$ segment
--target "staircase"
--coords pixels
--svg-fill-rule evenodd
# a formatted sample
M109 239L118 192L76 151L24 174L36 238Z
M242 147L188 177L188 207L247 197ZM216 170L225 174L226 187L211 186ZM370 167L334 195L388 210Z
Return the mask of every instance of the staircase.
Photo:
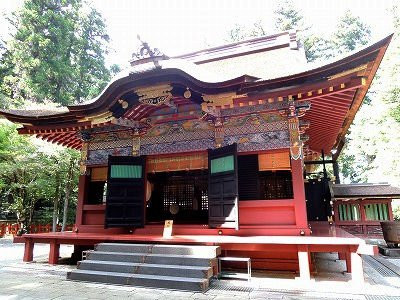
M204 291L208 289L210 279L214 274L217 264L216 257L220 255L220 247L216 246L169 245L157 244L134 244L112 243L101 243L96 245L94 251L89 252L85 260L78 262L77 269L67 273L67 279L74 280L129 285L149 287L174 289L196 291Z

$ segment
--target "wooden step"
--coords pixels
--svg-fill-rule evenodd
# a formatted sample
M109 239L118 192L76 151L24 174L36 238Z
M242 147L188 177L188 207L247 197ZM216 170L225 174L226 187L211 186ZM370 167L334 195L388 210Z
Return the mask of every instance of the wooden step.
M202 278L191 278L155 275L139 274L131 274L114 272L110 272L86 270L75 270L67 273L67 278L71 280L75 280L93 282L97 282L115 284L131 285L136 286L150 287L174 289L182 290L197 291L203 292L209 288L209 280Z
M221 250L219 246L208 246L186 245L175 245L153 244L138 244L116 243L101 243L97 244L95 250L99 251L110 252L144 253L163 254L186 255L190 255L198 257L207 258L212 258L217 256L221 254Z
M114 252L95 251L88 253L87 260L92 260L124 262L138 263L163 264L175 265L198 266L211 266L211 267L216 265L216 258L200 258L195 256L187 255L160 254L129 253L125 252Z
M217 257L221 252L220 247L216 246L167 245L161 244L137 244L115 243L101 243L96 246L94 250L87 253L86 259L78 263L77 269L68 273L67 278L73 280L77 280L115 284L121 284L150 287L176 289L195 291L204 291L208 288L210 279L216 270L217 262Z
M179 277L200 278L204 278L209 279L212 275L212 268L205 266L196 266L174 265L158 264L136 263L109 261L86 260L78 263L78 268L81 270L85 270L100 271L111 272L126 273L137 274L158 275Z

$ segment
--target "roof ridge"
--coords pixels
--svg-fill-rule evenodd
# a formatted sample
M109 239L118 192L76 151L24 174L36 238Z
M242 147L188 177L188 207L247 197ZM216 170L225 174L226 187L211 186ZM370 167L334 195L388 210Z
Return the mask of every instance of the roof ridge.
M264 35L259 37L255 37L241 41L231 43L227 43L199 50L170 57L171 58L187 59L195 57L202 55L208 55L216 52L220 52L235 48L239 48L241 50L246 50L245 47L250 45L269 41L275 39L275 41L278 37L288 35L288 40L284 43L280 41L279 45L272 44L265 45L260 48L266 49L270 48L274 49L275 47L280 46L284 44L289 44L290 47L294 49L298 47L297 42L297 29L288 30L279 32L272 34ZM245 51L241 54L244 54L248 52L255 51L255 49L246 49L249 51ZM224 59L226 55L224 55L219 58ZM293 45L292 42L296 42L296 46Z

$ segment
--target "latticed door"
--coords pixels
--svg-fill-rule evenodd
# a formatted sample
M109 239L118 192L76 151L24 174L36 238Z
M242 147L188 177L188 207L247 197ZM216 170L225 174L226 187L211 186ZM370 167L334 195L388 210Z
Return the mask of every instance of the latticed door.
M210 227L222 227L239 229L238 200L238 181L237 158L237 144L235 144L208 151L209 168L208 191L208 197L209 223Z
M145 157L119 156L109 156L108 163L107 198L106 203L105 224L105 228L112 227L144 227L144 191Z

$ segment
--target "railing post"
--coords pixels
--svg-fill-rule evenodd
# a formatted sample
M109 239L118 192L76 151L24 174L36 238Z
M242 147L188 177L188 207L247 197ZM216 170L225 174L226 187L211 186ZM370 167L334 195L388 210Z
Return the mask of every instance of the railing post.
M33 256L34 244L32 240L30 239L25 239L24 255L23 260L25 262L31 262L33 260Z
M59 245L57 242L57 240L54 240L50 242L50 246L49 259L49 264L58 264L59 254L60 243Z
M299 267L300 279L308 281L311 280L310 269L310 259L309 250L307 245L299 245L298 248L298 255Z

